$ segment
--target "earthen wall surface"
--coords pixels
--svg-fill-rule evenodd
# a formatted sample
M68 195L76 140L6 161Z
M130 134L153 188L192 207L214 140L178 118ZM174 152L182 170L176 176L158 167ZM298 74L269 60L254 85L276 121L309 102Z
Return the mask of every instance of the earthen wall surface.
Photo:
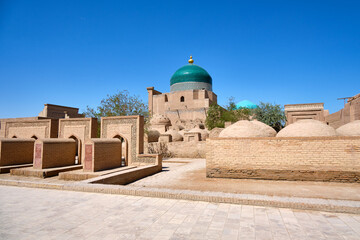
M309 137L307 138L230 138L226 139L218 138L207 139L206 144L206 169L208 177L239 178L269 179L278 180L330 181L353 182L360 182L360 137Z
M44 139L35 141L34 152L34 169L42 169L60 167L75 165L76 144L75 140L71 139Z
M101 119L101 138L113 138L118 135L125 139L125 144L127 144L128 152L129 153L126 159L126 165L132 165L132 161L135 161L138 154L142 154L144 150L144 120L143 116L122 116L120 117L105 117Z
M306 104L289 104L284 106L284 108L287 120L287 125L291 124L299 120L308 119L312 119L324 122L325 120L324 107L324 103L310 103Z
M205 158L206 154L206 142L204 141L198 141L196 142L171 142L165 143L168 151L171 155L172 157L185 158ZM147 143L146 146L147 152L149 147L153 149L159 149L160 147L159 148L160 143L156 142L154 143Z
M58 134L58 119L50 119L28 120L19 120L16 119L3 122L4 127L5 131L4 138L14 138L12 137L21 138L29 138L36 137L37 139L50 138L57 138Z
M83 163L85 155L85 145L84 145L86 141L92 138L96 138L98 130L98 123L96 118L69 118L65 119L59 119L59 132L58 134L59 138L64 138L66 139L72 137L72 136L79 140L79 144L78 149L80 162Z
M78 118L83 117L82 115L78 113L78 108L69 107L51 104L44 104L44 108L39 114L40 117L44 117L58 119L67 117L74 118Z
M6 122L13 122L18 121L16 122L23 121L35 121L41 119L45 119L47 118L39 117L26 117L22 118L6 118L0 119L0 137L5 137L5 128Z
M85 158L84 171L94 172L114 168L121 167L121 141L118 139L93 139L85 144L85 151L86 153Z
M360 94L358 94L348 100L343 109L339 110L339 111L329 115L325 117L325 121L331 126L335 128L337 128L343 125L356 120L360 120Z
M148 94L149 110L153 115L158 114L162 114L167 116L173 123L178 119L187 120L191 120L200 119L204 121L206 118L206 111L212 103L217 103L217 96L214 92L205 90L193 90L175 91L167 93L162 93L155 90L154 91L154 87L148 88Z
M25 164L29 164L33 162L34 144L35 140L31 139L0 139L0 166L16 165Z

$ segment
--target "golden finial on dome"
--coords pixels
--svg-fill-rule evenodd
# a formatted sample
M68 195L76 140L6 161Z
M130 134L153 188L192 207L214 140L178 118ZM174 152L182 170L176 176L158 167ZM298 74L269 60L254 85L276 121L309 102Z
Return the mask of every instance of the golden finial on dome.
M192 56L189 57L191 58L187 61L191 64L193 64L194 60L193 61Z

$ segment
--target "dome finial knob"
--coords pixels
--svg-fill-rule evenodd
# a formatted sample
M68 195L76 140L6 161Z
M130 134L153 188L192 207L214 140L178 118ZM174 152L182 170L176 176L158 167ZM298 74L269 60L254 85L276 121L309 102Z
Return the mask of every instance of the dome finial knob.
M193 61L192 56L189 57L191 58L187 61L191 64L193 64L194 60Z

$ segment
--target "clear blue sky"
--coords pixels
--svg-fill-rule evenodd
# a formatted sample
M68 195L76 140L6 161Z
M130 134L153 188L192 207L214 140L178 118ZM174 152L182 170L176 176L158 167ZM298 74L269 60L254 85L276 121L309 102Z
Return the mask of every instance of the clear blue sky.
M206 69L213 78L213 89L220 105L226 104L229 97L233 96L238 101L247 99L257 103L261 101L282 104L324 102L331 113L340 110L344 104L336 98L352 96L360 92L360 1L231 1L75 1L0 0L0 118L36 116L42 109L44 103L78 107L82 112L88 106L96 107L107 94L112 94L119 90L126 90L141 97L147 103L146 87L153 86L159 91L170 92L169 79L177 69L186 64L190 54L194 56L195 63Z

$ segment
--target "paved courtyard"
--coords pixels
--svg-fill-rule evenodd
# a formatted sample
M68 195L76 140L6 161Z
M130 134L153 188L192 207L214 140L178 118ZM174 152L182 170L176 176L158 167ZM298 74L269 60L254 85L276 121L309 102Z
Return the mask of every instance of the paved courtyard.
M171 199L77 192L27 188L4 186L0 186L0 239L160 239L302 239L360 239L360 216L357 215L286 209L243 205L223 204Z

